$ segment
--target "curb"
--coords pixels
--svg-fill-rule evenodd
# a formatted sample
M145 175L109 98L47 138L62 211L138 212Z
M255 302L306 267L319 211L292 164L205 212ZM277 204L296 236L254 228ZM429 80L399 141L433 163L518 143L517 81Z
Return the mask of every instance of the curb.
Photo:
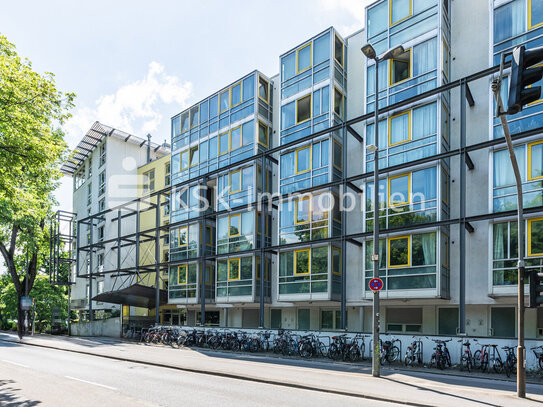
M319 388L301 384L280 382L275 380L254 377L217 371L206 371L192 368L169 365L147 361L115 356L101 355L90 352L71 349L65 349L54 346L0 338L0 341L5 342L63 351L121 361L142 364L150 366L165 368L205 375L248 381L265 384L326 393L358 398L399 404L408 406L419 407L435 407L435 405L427 404L405 400L392 399L368 394L356 393L327 388ZM365 374L361 373L361 375L368 376Z

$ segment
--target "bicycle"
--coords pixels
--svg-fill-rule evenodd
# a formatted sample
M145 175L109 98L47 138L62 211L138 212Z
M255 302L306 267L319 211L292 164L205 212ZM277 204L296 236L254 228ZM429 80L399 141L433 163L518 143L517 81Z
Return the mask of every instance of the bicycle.
M474 364L474 359L473 355L471 351L470 344L469 340L460 340L457 342L461 342L460 369L462 372L465 368L470 373L472 369Z
M385 361L390 364L396 361L400 355L400 349L393 344L397 342L401 343L399 339L393 339L391 340L381 341L381 352L380 361L383 366Z
M423 346L422 339L417 337L413 336L413 339L415 339L410 346L408 346L405 354L404 361L405 366L412 366L416 364L421 365L423 364Z
M450 353L446 345L447 341L448 343L452 339L446 340L432 339L436 343L436 347L434 348L434 352L431 357L430 366L432 367L435 365L438 369L443 370L448 366L451 367L451 362Z
M502 349L504 349L506 353L505 360L503 366L507 377L510 377L513 372L515 371L516 367L517 359L515 353L515 347L503 346Z
M504 364L498 349L498 345L494 344L490 344L486 346L488 347L488 351L485 356L486 360L485 365L487 370L489 369L491 363L493 370L497 373L501 373L504 369Z
M543 372L543 346L539 345L541 346L532 347L531 349L534 353L535 356L538 361L539 370L542 372Z

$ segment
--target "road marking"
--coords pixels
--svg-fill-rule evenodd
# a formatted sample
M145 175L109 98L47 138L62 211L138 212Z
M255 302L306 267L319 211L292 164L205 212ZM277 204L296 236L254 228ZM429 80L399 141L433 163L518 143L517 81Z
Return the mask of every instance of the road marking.
M29 366L15 362L7 360L2 360L2 362L3 362L15 365L20 367L29 368Z
M93 385L105 388L112 390L118 390L114 387L113 387L97 383L81 379L69 376L65 376L66 378L82 382Z

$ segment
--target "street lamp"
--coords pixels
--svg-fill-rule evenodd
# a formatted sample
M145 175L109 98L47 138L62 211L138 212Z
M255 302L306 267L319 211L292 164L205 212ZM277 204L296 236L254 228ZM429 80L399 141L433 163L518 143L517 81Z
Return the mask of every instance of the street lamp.
M366 146L367 150L374 153L374 205L373 210L374 214L373 221L373 253L371 257L373 264L373 278L379 278L379 178L379 163L378 159L379 143L378 124L379 104L378 66L379 62L394 58L404 53L404 49L401 45L387 51L383 56L379 58L375 50L371 44L366 44L361 49L366 58L375 60L375 80L374 125L374 144ZM380 341L379 337L380 331L380 314L379 291L374 291L373 302L373 320L372 375L375 377L380 377Z

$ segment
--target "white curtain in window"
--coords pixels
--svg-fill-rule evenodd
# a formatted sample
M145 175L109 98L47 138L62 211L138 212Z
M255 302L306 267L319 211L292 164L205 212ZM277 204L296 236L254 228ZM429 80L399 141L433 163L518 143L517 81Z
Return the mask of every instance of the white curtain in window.
M390 136L391 144L395 144L407 140L409 137L409 114L405 114L395 117L390 120L390 124L391 134Z
M432 70L436 69L437 63L437 46L436 48L437 38L432 39L414 47L413 50L413 71L412 76L414 77Z
M436 233L430 233L422 235L422 246L424 258L424 265L432 265L436 264Z
M435 102L428 105L417 108L413 110L412 125L413 130L412 137L413 140L419 139L428 136L436 134L437 128L437 108Z
M502 150L494 153L494 187L499 187L516 184L513 171L511 164L508 150ZM515 153L521 174L521 177L524 182L526 177L525 156L525 146L515 147Z
M495 259L504 259L506 256L506 243L504 238L507 236L507 223L503 223L499 224L494 224L493 231L494 232L493 257Z

